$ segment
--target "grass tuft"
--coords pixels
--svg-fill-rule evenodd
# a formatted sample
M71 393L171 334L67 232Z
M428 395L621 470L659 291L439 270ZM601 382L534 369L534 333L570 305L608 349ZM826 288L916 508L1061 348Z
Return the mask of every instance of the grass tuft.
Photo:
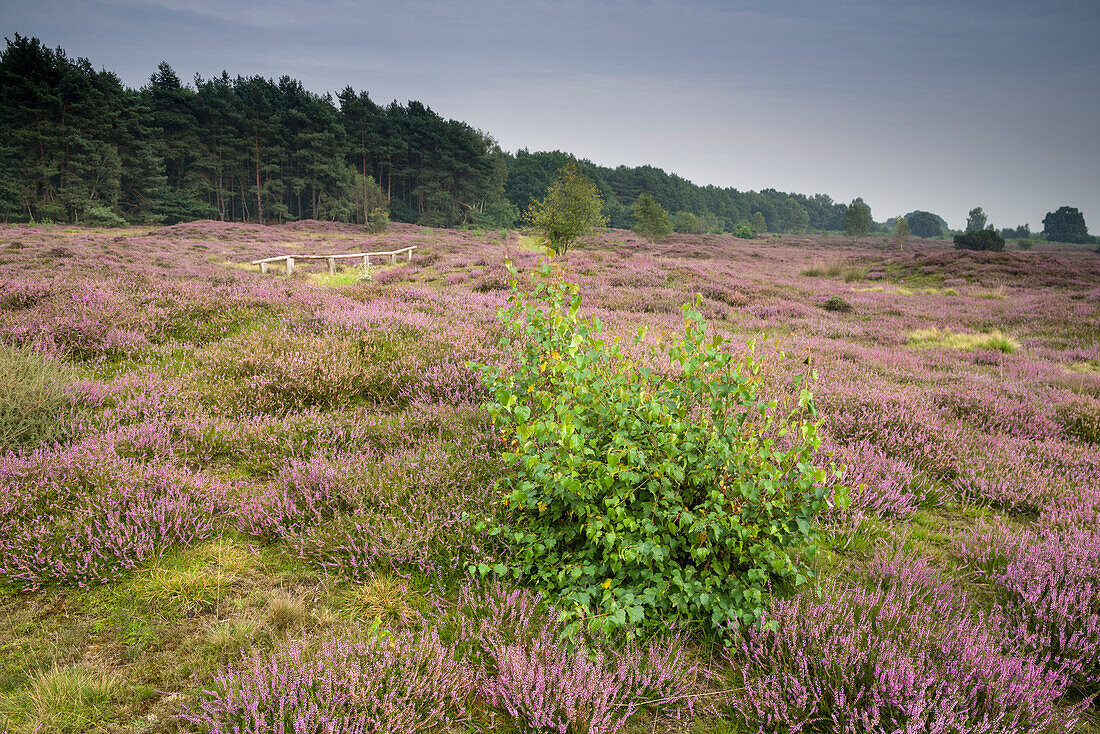
M1020 344L1016 339L997 330L986 333L955 333L948 329L931 328L912 331L907 336L907 343L911 346L921 348L946 348L957 349L966 351L987 350L999 351L1005 353L1014 353L1020 349Z
M37 673L28 684L0 697L0 728L12 734L66 734L90 731L110 720L114 700L121 686L117 678L101 675L81 667L56 667Z
M0 346L0 453L63 440L68 434L68 422L65 417L72 412L72 402L65 389L74 379L69 369L57 361L30 350Z
M389 623L406 624L412 616L412 609L409 603L409 590L406 582L392 575L379 573L367 582L355 588L351 594L350 605L354 613L368 620Z

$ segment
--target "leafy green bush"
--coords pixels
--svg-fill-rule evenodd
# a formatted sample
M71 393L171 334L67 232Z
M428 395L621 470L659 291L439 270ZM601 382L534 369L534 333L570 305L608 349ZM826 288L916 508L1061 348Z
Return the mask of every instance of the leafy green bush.
M63 440L67 434L67 422L64 417L71 411L72 401L64 390L73 378L64 366L49 358L26 349L0 347L0 453Z
M1016 245L1017 249L1026 251L1033 249L1034 245L1034 241L1028 238L1021 238L1016 241Z
M982 229L959 234L954 236L954 247L958 250L1003 251L1005 247L1005 240L996 231L988 229Z
M822 307L827 311L844 313L852 311L852 307L846 300L839 296L834 296L825 301Z
M752 226L743 222L738 224L734 232L734 236L745 239L751 239L755 238L756 234Z
M680 374L674 379L661 376L632 360L603 335L599 319L579 319L580 298L575 284L548 281L545 265L542 280L529 292L519 291L513 278L510 306L500 312L506 331L501 345L519 361L511 375L496 367L478 365L482 380L495 400L486 406L510 451L503 456L515 470L501 481L503 517L485 525L515 550L511 562L494 568L563 595L560 603L582 616L597 608L602 621L614 627L630 622L659 627L668 618L691 618L713 628L758 617L767 585L775 579L800 584L811 575L806 563L816 548L815 516L826 505L825 471L811 462L820 441L812 395L805 390L782 401L764 399L761 366L752 351L740 361L726 353L721 336L708 337L706 323L696 310L684 305L684 338L667 345L647 347L655 360L670 360Z
M373 210L368 213L366 218L367 231L374 233L384 232L388 228L390 221L389 212L384 208L379 207Z
M84 211L84 221L88 224L93 226L108 227L123 227L127 225L126 221L109 208L102 206L92 206Z

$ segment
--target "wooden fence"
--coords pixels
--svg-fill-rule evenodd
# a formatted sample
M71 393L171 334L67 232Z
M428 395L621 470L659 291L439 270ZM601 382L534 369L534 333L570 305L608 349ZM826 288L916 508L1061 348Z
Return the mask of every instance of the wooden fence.
M324 255L282 255L250 261L251 263L259 265L263 274L267 272L269 263L285 261L286 275L292 275L294 268L295 260L327 260L330 274L335 275L336 271L336 259L361 258L364 267L369 266L371 257L389 256L392 264L396 265L398 254L407 253L407 260L412 261L412 251L418 247L414 245L393 251Z

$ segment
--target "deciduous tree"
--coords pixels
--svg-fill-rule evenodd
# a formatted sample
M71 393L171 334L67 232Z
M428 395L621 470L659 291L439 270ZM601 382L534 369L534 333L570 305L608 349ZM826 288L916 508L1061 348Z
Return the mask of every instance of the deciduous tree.
M564 254L577 241L592 234L596 227L604 226L605 221L601 213L602 201L595 183L581 174L575 163L571 161L559 169L544 198L531 206L526 215L526 221L538 231L557 254Z
M1076 207L1063 206L1053 212L1049 212L1044 218L1044 235L1048 240L1072 243L1083 243L1091 241L1083 215Z
M673 223L668 213L650 194L642 194L635 203L633 212L636 223L634 227L634 231L650 240L655 240L668 235L673 231Z
M842 218L842 223L847 234L854 237L866 235L869 231L873 222L870 207L858 196L849 205Z
M966 232L975 232L985 229L987 221L987 216L981 207L974 207L968 214L966 226Z

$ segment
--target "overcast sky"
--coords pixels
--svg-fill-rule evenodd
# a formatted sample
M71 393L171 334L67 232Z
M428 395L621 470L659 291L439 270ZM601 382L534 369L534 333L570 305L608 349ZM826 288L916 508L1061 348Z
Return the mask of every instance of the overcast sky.
M0 0L0 30L34 37L118 74L128 86L142 86L163 59L186 81L198 74L293 76L314 92L367 89L376 102L420 100L445 117L459 119L493 135L506 150L564 150L607 166L653 164L700 184L828 194L840 202L863 196L877 221L918 208L934 211L959 228L971 207L981 205L997 227L1028 223L1038 231L1045 213L1065 204L1081 208L1093 233L1100 233L1100 2L927 0L872 2L762 0L758 2L605 0L596 2L437 0L387 2L250 0Z

